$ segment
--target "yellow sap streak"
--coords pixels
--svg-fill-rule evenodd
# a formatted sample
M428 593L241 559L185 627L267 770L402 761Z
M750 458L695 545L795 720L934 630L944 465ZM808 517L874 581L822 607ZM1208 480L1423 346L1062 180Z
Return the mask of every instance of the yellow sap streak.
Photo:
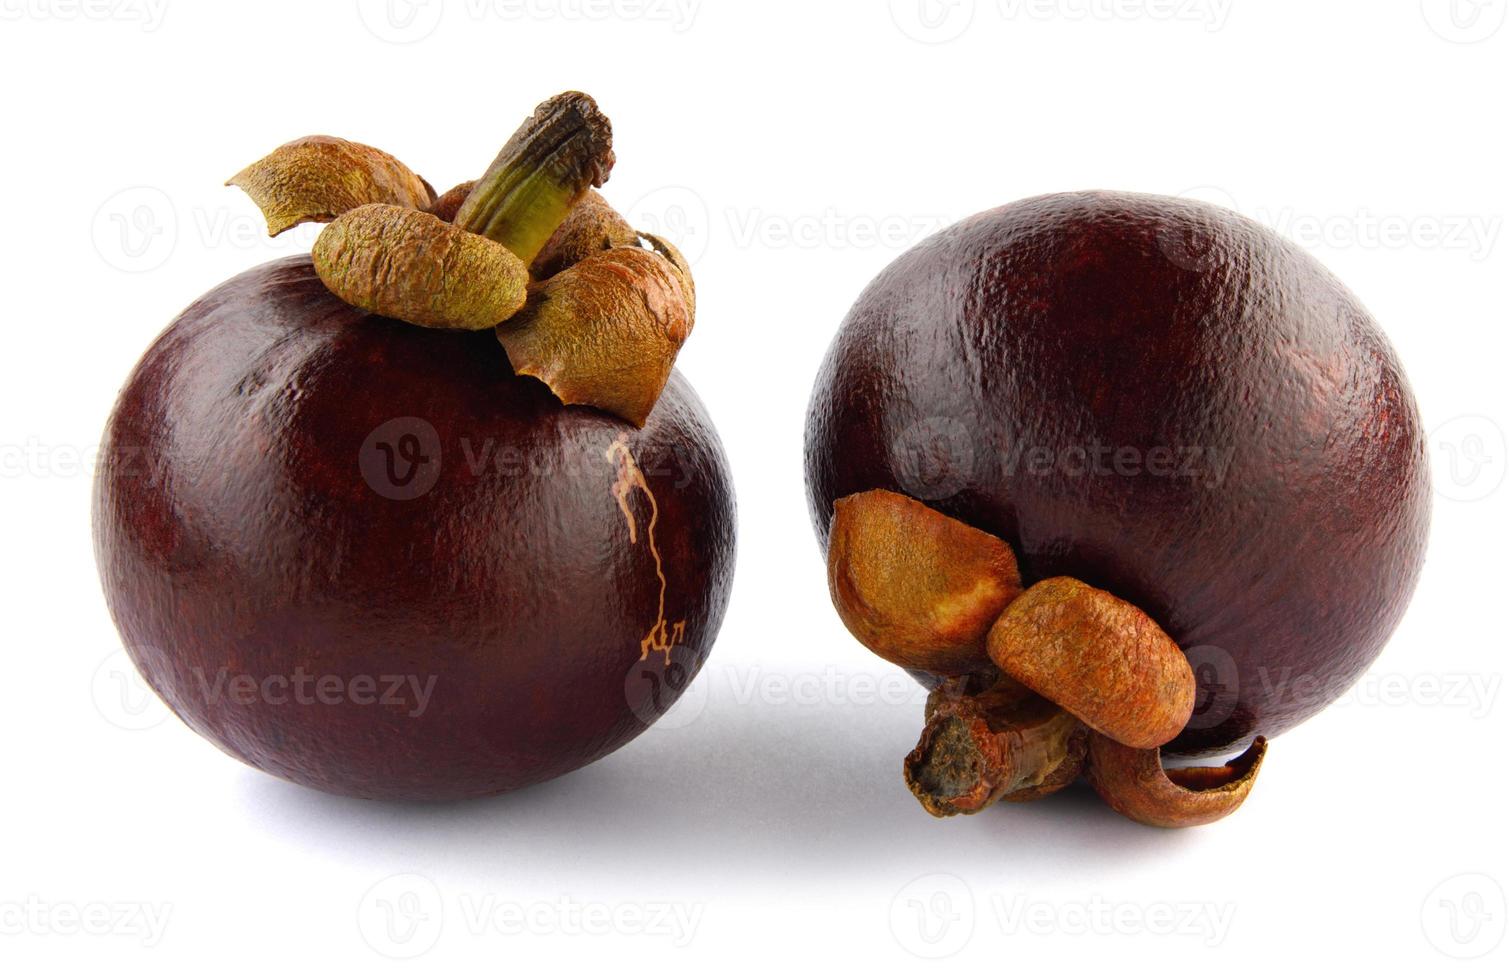
M618 476L612 487L612 492L625 518L631 543L638 543L637 522L629 503L629 496L636 488L642 491L650 506L650 516L646 526L646 540L652 557L659 586L659 595L656 621L641 642L641 660L646 659L651 651L662 652L669 667L673 647L684 639L685 620L668 625L665 615L667 584L658 547L655 540L655 531L658 520L658 504L627 444L627 435L621 435L608 448L605 455L608 460L617 464Z

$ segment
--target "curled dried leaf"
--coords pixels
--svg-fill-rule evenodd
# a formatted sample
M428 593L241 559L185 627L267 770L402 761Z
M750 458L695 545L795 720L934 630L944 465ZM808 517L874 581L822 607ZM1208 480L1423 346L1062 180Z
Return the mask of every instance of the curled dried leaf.
M427 327L476 330L491 328L519 310L525 302L528 277L523 263L504 246L451 225L431 214L393 205L369 204L343 214L324 229L312 249L315 268L325 285L344 301L368 311Z
M476 181L466 181L453 187L437 198L427 210L448 223L453 221L461 205L474 189Z
M1002 799L1017 803L1047 796L1072 782L1082 770L1086 753L1086 727L1066 712L1007 678L978 694L953 693L946 686L929 699L930 713L917 747L907 757L903 767L906 784L928 812L938 817L977 812Z
M1178 735L1192 714L1195 692L1194 675L1182 651L1155 622L1134 605L1074 579L1061 576L1036 583L1010 605L988 633L987 652L997 667L1084 721L1090 727L1126 745L1147 749L1163 745Z
M668 240L650 233L638 232L639 236L673 265L682 283L691 307L691 315L695 320L696 298L695 285L690 265L680 250Z
M590 190L573 208L546 243L531 266L531 275L538 280L549 279L563 270L594 254L614 248L637 246L640 237L630 224L595 190Z
M234 175L226 184L242 188L264 214L272 237L306 221L328 221L359 206L378 203L421 209L429 207L435 195L431 187L396 158L374 147L330 136L313 135L288 142Z
M1244 802L1254 784L1266 752L1266 740L1259 736L1245 752L1224 766L1163 770L1160 749L1133 749L1094 732L1090 737L1087 779L1104 801L1124 816L1149 826L1179 828L1211 823L1232 813Z
M983 644L992 623L1022 590L1015 557L1005 541L945 515L907 496L884 490L872 490L837 500L829 534L828 571L830 594L841 619L858 640L881 657L900 666L946 676L966 675L989 665Z
M637 426L643 426L669 376L675 357L692 328L691 306L676 268L657 252L639 248L616 248L590 256L537 286L524 310L496 331L515 371L544 381L563 403L590 405L613 413Z

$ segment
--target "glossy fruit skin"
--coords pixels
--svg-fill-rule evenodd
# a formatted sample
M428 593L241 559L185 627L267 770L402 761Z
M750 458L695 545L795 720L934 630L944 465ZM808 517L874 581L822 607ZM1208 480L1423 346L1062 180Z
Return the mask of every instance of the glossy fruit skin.
M562 406L537 380L514 376L494 334L433 331L363 313L329 294L304 256L265 264L224 283L190 307L153 343L124 387L107 427L95 489L95 546L105 594L127 648L146 680L193 729L244 762L307 786L358 797L435 800L492 794L549 779L605 756L640 733L674 701L711 649L727 603L735 558L732 485L721 445L691 387L675 374L642 431L595 409ZM658 621L660 594L646 493L621 486L623 439L655 497L654 543L665 578L665 625L685 622L668 667L658 649L641 659L641 641ZM394 678L413 678L410 687L375 705L365 676L382 696ZM303 677L334 677L323 700ZM248 699L243 685L274 680Z
M848 314L816 379L805 436L810 513L824 549L834 499L876 487L909 493L943 512L1006 539L1018 554L1025 583L1068 574L1134 602L1164 627L1191 658L1199 684L1195 715L1164 754L1184 758L1231 754L1259 734L1271 737L1304 720L1345 691L1376 657L1405 610L1422 564L1429 522L1430 482L1418 410L1394 351L1362 305L1314 259L1259 225L1228 211L1186 199L1088 191L1033 198L977 215L937 234L896 260L871 283Z

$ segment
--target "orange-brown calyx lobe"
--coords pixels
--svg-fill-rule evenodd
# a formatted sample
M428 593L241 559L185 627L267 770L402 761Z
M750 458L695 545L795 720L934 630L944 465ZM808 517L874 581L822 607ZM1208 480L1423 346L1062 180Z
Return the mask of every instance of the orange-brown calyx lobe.
M607 410L642 428L669 377L677 353L692 329L693 300L678 269L660 253L633 246L597 252L536 287L522 312L496 329L515 372L540 378L566 404L584 404Z
M233 176L226 184L242 188L264 214L270 235L275 236L292 227L308 221L329 221L359 206L376 203L423 209L430 206L435 194L426 182L397 159L374 147L334 137L318 135L299 138L281 146Z
M1254 784L1266 753L1267 741L1259 736L1245 752L1225 765L1163 770L1159 749L1133 749L1096 733L1091 733L1086 777L1101 798L1118 812L1138 822L1157 827L1180 828L1212 823L1234 812L1245 801Z
M651 235L641 235L594 190L608 179L615 161L611 123L589 95L570 90L543 101L510 138L481 178L456 185L438 199L430 185L384 151L328 136L305 137L279 148L233 177L263 210L273 235L304 221L331 221L314 246L314 265L328 289L347 302L371 312L429 328L496 329L516 372L541 378L564 403L594 406L642 427L664 388L676 357L694 324L696 299L690 267L673 244Z
M999 669L1075 715L1092 728L1127 746L1156 749L1176 737L1190 718L1194 706L1195 682L1189 663L1176 643L1149 617L1136 606L1072 578L1058 577L1036 583L1013 602L991 629L986 645L990 658Z
M525 302L528 274L521 261L503 246L450 225L429 213L391 205L371 204L349 211L330 223L317 239L312 254L316 270L327 287L347 303L375 313L432 328L476 330L487 329L514 314Z
M990 626L1021 590L1015 558L1006 542L949 517L907 496L875 489L836 501L828 550L828 581L833 602L849 631L874 653L900 666L946 676L964 675L988 665L983 643Z

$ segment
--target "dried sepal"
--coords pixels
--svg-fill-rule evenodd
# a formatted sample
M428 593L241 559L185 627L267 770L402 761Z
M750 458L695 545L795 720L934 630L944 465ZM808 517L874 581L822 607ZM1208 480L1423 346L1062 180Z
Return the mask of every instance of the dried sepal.
M638 232L640 238L649 243L651 247L670 262L681 280L691 308L691 315L695 320L696 300L696 290L690 264L676 245L666 239L648 232Z
M525 304L528 275L523 263L504 246L451 225L431 214L393 205L371 204L343 213L323 230L313 246L313 263L324 284L344 301L367 311L427 327L475 330L492 328L518 311Z
M537 280L546 280L594 254L615 248L637 246L640 237L626 219L610 206L600 193L590 189L556 229L531 265L531 274Z
M606 410L642 428L668 378L676 355L692 328L690 300L675 267L655 251L634 247L611 249L589 257L539 285L531 293L527 306L509 322L499 325L497 334L515 371L541 379L565 404L583 404Z
M429 207L434 197L433 190L424 180L391 155L370 146L330 136L316 135L293 140L253 163L228 180L226 185L242 187L263 213L272 237L306 221L327 221L363 205L376 203L423 209Z
M831 598L844 624L860 642L881 657L900 666L946 676L964 675L988 665L983 642L993 622L1022 590L1015 558L1006 542L945 515L909 497L882 489L847 496L836 502L829 535L828 576Z
M1160 749L1133 749L1093 732L1090 737L1087 779L1102 799L1123 816L1147 825L1166 828L1182 828L1210 823L1229 815L1242 805L1254 784L1266 752L1266 740L1259 736L1245 752L1223 766L1163 770Z
M436 198L427 210L438 217L447 222L453 222L460 207L475 187L476 180L461 183L451 188L443 194Z
M1119 743L1140 748L1155 748L1176 737L1191 717L1196 685L1189 663L1177 644L1149 617L1136 606L1072 578L1060 577L1037 582L1014 601L990 630L986 646L991 661L1003 671Z
M936 816L976 813L1000 800L1020 802L1047 796L1072 782L1082 770L1086 754L1086 729L1082 722L1008 678L978 694L955 693L944 686L929 699L930 711L917 747L905 758L903 769L906 785L928 812Z

